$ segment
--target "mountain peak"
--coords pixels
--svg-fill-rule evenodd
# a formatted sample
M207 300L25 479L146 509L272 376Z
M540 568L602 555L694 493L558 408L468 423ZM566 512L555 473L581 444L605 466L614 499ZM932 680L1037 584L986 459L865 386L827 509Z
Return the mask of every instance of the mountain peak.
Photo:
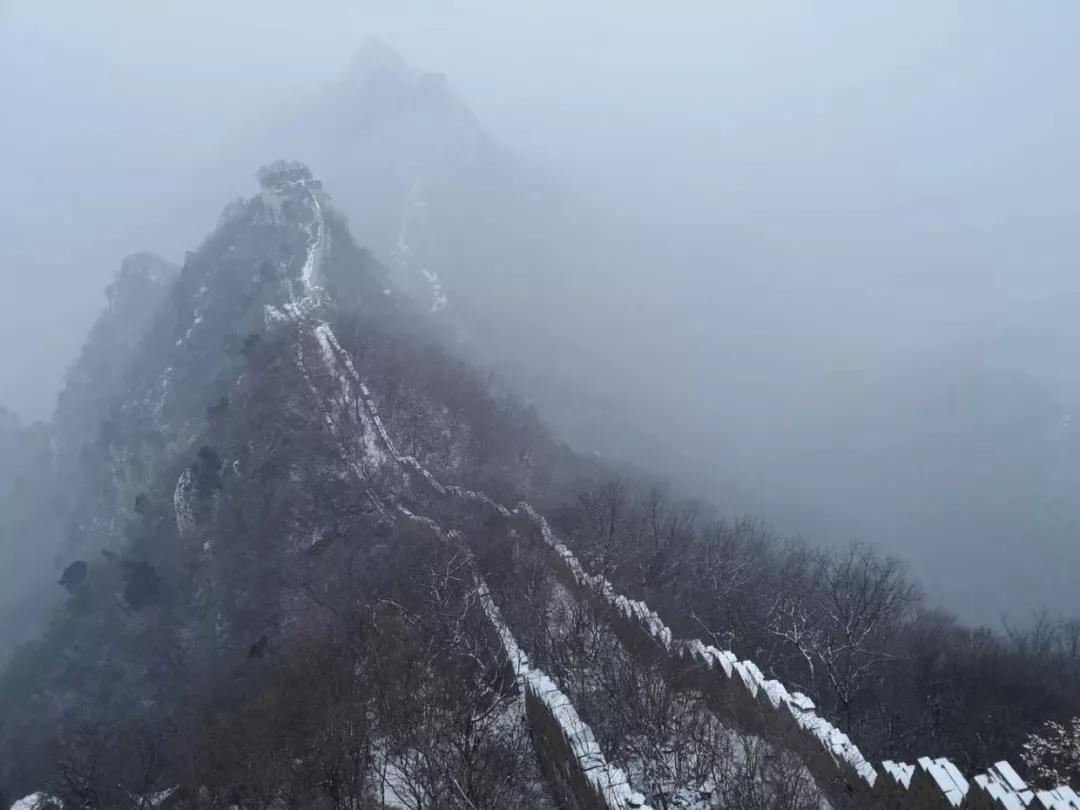
M363 42L354 54L347 72L348 77L355 80L365 81L376 74L387 74L408 75L415 74L414 70L397 50L378 38L369 38Z
M298 188L309 189L321 189L321 182L316 179L308 166L298 161L278 160L258 168L256 175L262 190L279 193Z
M416 68L394 49L378 40L369 40L354 55L347 69L335 86L335 95L360 108L361 117L375 113L385 115L389 112L402 112L415 109L441 110L443 115L452 111L459 115L467 106L454 94L444 74Z

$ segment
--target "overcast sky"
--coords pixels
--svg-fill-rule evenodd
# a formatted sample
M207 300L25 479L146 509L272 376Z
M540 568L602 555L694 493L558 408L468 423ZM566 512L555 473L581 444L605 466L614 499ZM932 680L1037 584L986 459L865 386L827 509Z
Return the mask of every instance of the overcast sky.
M5 293L0 306L0 341L13 348L0 358L0 400L29 418L48 415L60 376L102 300L100 291L124 254L141 248L138 215L153 210L186 169L211 153L231 132L279 100L336 76L365 37L377 36L397 46L414 64L446 73L491 132L514 149L539 158L689 241L749 230L774 253L807 257L800 272L817 275L843 267L842 285L857 275L976 273L1009 284L1026 273L1034 286L1070 274L1076 265L1077 163L1080 57L1073 46L1080 8L1069 2L879 2L652 3L358 2L93 2L4 0L0 14L0 143L6 162L0 267ZM810 218L822 227L789 227Z

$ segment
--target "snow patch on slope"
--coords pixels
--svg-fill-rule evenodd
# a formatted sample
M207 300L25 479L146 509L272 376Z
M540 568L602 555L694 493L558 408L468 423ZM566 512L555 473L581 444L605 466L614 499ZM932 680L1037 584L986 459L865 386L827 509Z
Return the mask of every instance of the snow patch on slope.
M40 792L36 792L17 801L11 806L10 810L45 810L62 807L60 800L47 794Z
M437 312L447 308L448 301L438 276L436 272L421 268L421 272L431 285L433 301L431 307L431 312Z
M173 500L177 530L180 537L184 537L195 530L197 523L194 506L195 494L195 482L192 470L188 467L179 477L175 488Z
M331 420L340 423L347 415L348 404L357 402L353 387L354 382L362 384L350 357L341 347L328 323L322 321L314 328L313 333L320 346L323 363L334 378L336 390L340 393L330 403ZM365 408L357 408L356 412L362 426L363 442L366 456L382 464L386 459L386 455L379 445L378 434L372 417ZM338 357L341 357L343 369L338 367Z
M412 247L410 243L410 232L413 228L417 219L422 217L426 206L419 192L419 184L413 183L410 198L402 218L395 247L395 257L401 268L407 271L412 270ZM431 292L430 312L439 312L448 306L448 299L437 273L425 267L418 267L419 274L426 280Z

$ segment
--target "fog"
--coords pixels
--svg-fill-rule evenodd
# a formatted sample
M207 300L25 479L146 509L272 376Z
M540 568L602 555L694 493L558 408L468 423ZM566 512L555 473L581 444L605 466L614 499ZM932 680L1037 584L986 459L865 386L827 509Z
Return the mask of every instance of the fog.
M923 2L604 4L548 3L385 2L73 3L36 1L0 3L0 146L6 159L0 237L0 402L28 421L46 419L124 254L151 249L177 262L206 235L229 197L249 192L256 166L282 156L310 161L376 254L390 263L392 242L365 201L365 176L346 181L339 128L320 114L276 137L280 121L328 93L370 36L390 44L415 68L441 73L521 177L530 199L548 194L530 222L496 222L488 266L475 244L455 247L473 263L468 280L449 278L451 307L480 319L463 347L511 378L576 446L652 468L727 512L760 514L782 531L829 543L860 536L910 560L932 601L977 621L1024 620L1040 607L1067 614L1080 611L1079 435L1072 415L1080 394L1075 364L1080 164L1080 63L1073 41L1080 10L1071 3ZM490 339L533 300L540 325L498 346ZM600 437L593 422L569 413L588 404L618 428ZM259 154L250 145L294 145L305 154ZM482 184L467 190L482 208ZM453 253L431 237L430 252Z

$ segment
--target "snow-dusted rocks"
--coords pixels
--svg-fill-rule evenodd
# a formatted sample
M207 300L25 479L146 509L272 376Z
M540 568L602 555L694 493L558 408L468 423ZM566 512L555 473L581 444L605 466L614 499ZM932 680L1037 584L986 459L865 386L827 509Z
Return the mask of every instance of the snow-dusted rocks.
M195 529L197 522L195 512L195 478L191 468L186 468L179 477L174 492L173 501L178 535L182 538L191 534Z
M11 806L10 810L59 810L62 806L58 799L41 792L36 792L17 801Z

